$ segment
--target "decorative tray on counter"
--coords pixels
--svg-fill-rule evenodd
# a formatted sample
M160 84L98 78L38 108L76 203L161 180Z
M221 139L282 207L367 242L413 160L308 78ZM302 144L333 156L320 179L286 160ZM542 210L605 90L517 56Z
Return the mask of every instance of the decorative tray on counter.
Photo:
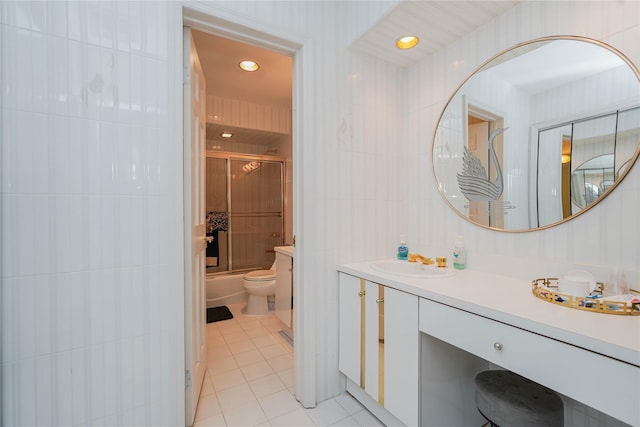
M598 281L594 291L589 296L578 296L565 293L559 291L559 278L544 278L532 280L532 291L535 296L545 301L571 308L588 311L608 314L623 315L640 315L640 292L631 289L629 295L620 296L608 298L601 296L605 286Z

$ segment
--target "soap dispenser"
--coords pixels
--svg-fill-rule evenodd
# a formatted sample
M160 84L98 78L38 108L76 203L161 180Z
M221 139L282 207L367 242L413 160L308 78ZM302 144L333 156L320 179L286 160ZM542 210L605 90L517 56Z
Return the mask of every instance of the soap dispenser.
M458 270L464 270L466 267L466 251L464 245L464 241L462 236L458 236L454 247L453 254L453 258L454 268Z
M398 247L397 255L397 259L400 260L407 260L408 258L408 253L409 251L407 246L406 245L405 238L404 236L400 236L400 243Z

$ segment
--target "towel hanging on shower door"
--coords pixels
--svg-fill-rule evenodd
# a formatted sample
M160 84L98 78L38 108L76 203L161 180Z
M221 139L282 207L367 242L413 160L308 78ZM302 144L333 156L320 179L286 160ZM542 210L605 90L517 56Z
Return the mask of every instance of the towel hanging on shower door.
M206 267L215 267L219 266L219 231L228 231L228 212L222 212L208 211L206 217L206 235L213 238L213 240L207 244L206 253Z

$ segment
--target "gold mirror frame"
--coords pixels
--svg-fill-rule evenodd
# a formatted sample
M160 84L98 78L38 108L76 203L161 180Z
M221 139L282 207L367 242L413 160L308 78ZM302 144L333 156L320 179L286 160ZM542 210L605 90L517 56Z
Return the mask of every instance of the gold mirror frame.
M448 100L439 117L434 133L432 147L432 170L436 184L441 195L445 201L454 212L466 220L481 227L492 230L508 232L526 232L546 229L561 224L577 217L590 210L608 196L618 185L630 171L640 154L640 140L635 151L628 161L628 165L622 174L616 178L614 184L603 193L596 201L577 212L557 221L548 224L531 227L532 220L528 219L529 227L512 229L488 225L472 220L467 213L460 210L449 200L446 187L450 187L451 181L445 182L438 176L438 168L436 161L437 152L442 150L444 142L438 145L439 131L443 125L443 118L455 98L464 96L460 91L470 80L486 69L493 67L497 63L508 61L518 51L535 45L559 40L566 41L578 41L595 45L612 53L622 60L630 69L638 81L638 87L640 87L640 71L625 55L616 49L602 42L588 38L575 36L552 36L538 38L521 43L500 52L483 63L472 72L456 89ZM538 195L536 186L536 193L530 191L527 203L527 217L531 214L531 197L535 198L537 213ZM505 135L498 131L493 137L489 137L489 144L502 144ZM527 174L527 188L531 190L532 179L538 182L538 169ZM446 156L459 157L461 163L465 153L445 153ZM466 131L468 125L463 125L462 142L468 138ZM465 197L459 187L456 194L448 194L454 197ZM529 134L537 123L529 123L527 131ZM640 95L634 104L631 108L640 107ZM531 155L531 143L528 138L526 142L528 147L527 152ZM531 163L528 157L527 172ZM508 209L506 203L501 209ZM491 178L491 165L488 174ZM463 145L466 151L467 141ZM531 173L535 173L535 177L531 178ZM539 214L537 214L536 221L539 221ZM467 117L468 111L464 110ZM448 148L445 144L443 148Z

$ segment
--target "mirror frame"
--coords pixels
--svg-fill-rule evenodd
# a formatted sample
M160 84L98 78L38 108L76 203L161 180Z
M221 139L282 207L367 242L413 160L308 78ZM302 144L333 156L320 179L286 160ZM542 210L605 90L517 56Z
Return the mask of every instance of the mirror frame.
M627 64L638 80L640 86L640 70L629 58L617 49L601 41L582 36L566 35L540 37L519 43L499 52L483 62L457 86L442 109L433 132L431 151L431 167L437 190L447 205L459 216L470 223L485 229L509 233L524 233L544 230L564 223L576 218L595 207L611 193L623 180L633 167L640 154L640 140L632 157L625 163L626 167L622 175L616 178L613 185L604 192L596 201L574 214L555 222L534 228L522 229L507 229L494 227L473 221L455 207L443 192L441 183L436 174L436 169L434 159L434 154L436 146L436 138L441 121L447 109L462 87L473 77L480 72L488 65L501 56L525 46L541 42L547 42L561 40L569 40L590 43L601 47L615 54Z

